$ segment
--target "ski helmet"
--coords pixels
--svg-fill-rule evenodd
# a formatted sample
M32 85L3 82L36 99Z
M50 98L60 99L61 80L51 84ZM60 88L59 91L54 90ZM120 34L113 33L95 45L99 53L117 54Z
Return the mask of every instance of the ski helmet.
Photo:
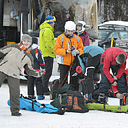
M86 23L83 21L78 21L77 26L81 26L82 28L81 32L85 31Z
M76 29L76 24L72 21L67 21L65 24L65 33L67 29L68 30L75 31Z

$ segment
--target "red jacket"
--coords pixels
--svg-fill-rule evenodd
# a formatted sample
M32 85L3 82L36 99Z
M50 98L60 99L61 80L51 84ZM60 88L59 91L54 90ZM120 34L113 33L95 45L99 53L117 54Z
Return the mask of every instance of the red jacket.
M123 50L119 48L115 47L111 47L113 48L109 48L102 54L101 59L101 64L104 64L103 69L104 73L110 82L111 83L115 82L114 81L114 80L111 74L110 73L110 66L113 65L118 65L116 62L115 57L116 59L117 55L121 54L125 54L127 59L127 53ZM125 71L126 64L126 60L125 63L120 65L120 67L117 73L116 77L120 79L122 75Z

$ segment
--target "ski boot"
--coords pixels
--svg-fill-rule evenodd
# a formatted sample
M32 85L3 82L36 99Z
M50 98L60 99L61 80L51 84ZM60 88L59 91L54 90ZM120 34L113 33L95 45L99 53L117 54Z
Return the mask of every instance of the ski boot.
M100 94L98 98L98 102L102 104L107 104L108 100L108 99L107 95L106 97L104 93L100 93Z

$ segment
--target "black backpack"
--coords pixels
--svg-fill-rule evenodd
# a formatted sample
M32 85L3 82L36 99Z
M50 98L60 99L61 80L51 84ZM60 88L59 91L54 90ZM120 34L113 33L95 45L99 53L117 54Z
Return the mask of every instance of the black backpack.
M65 108L65 111L70 112L77 112L84 113L89 111L89 109L85 106L85 102L84 98L79 91L75 91L69 90L70 85L69 84L65 84L65 85L58 89L56 93L56 98L49 104L51 104L55 107L60 108Z

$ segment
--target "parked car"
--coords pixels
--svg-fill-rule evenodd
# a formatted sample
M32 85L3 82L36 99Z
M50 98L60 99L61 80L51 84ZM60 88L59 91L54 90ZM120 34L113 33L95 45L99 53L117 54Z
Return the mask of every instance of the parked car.
M106 22L104 23L99 25L98 28L98 44L99 46L104 48L105 49L109 48L111 45L111 41L113 37L114 40L113 46L116 46L120 47L119 42L121 42L121 40L125 40L126 41L128 37L128 22L120 21L108 21L110 22ZM116 44L116 42L118 42L117 46Z
M118 38L115 43L115 46L120 48L123 49L127 54L128 52L128 37L120 40Z

